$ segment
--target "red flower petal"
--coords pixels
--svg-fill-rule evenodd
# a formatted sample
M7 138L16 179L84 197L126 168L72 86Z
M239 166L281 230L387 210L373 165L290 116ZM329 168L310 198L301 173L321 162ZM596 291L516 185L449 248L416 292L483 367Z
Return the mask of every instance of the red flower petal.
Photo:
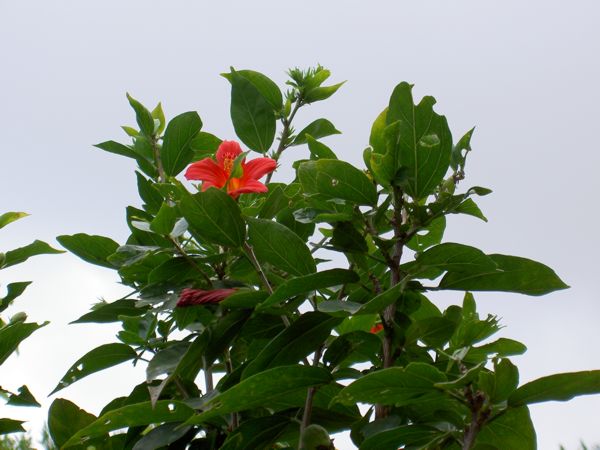
M263 193L268 191L267 186L260 182L255 180L245 180L241 179L239 185L237 189L228 190L228 194L235 199L241 194L246 193Z
M216 158L218 163L221 168L223 168L226 159L230 159L233 160L242 153L241 147L238 142L234 141L225 141L220 144L216 153Z
M243 178L248 179L252 179L257 180L267 174L271 172L276 168L277 164L275 160L270 158L263 157L261 158L257 158L247 162L243 166Z
M235 292L236 292L236 289L226 289L204 290L187 288L182 290L176 306L179 307L183 307L204 304L212 304L220 302Z
M378 333L384 329L384 328L383 324L379 323L370 328L370 332L375 334Z
M185 174L186 179L191 180L201 180L207 182L210 186L214 186L221 189L227 181L227 176L223 170L210 158L205 158L194 163L189 166ZM207 189L203 185L203 190Z

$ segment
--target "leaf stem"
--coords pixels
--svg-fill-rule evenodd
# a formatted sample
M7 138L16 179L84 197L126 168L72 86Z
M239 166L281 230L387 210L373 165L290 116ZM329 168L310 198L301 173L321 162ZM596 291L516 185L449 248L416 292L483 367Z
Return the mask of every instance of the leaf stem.
M298 449L303 450L303 439L305 430L309 426L311 421L312 411L314 396L316 392L317 388L315 387L308 387L307 394L304 408L302 421L300 427L299 438L299 442ZM315 352L313 362L314 367L318 366L322 353L323 349L323 345L320 345Z
M281 121L283 125L279 146L273 155L273 159L278 162L278 160L285 149L288 148L287 141L289 137L291 126L292 121L296 114L298 110L303 104L302 100L298 98L295 103L293 108L288 118L283 117ZM273 173L273 171L267 175L266 183L270 183Z
M179 243L176 239L169 235L169 240L173 243L178 252L197 272L201 274L201 275L208 284L209 288L213 288L213 284L211 280L208 276L197 264Z
M162 183L166 183L166 176L163 164L160 155L160 150L158 146L158 142L156 136L153 135L150 139L151 146L152 148L155 161L159 177L159 181Z

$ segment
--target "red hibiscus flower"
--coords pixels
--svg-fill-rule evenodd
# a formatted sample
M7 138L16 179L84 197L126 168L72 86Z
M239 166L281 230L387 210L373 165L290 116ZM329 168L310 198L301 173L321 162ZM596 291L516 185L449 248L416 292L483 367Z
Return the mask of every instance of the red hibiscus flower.
M235 199L242 193L258 193L267 192L267 187L257 180L276 169L276 161L270 158L262 157L246 162L244 158L241 162L241 174L239 178L230 176L236 159L242 152L239 144L234 141L222 141L216 153L216 162L211 158L205 158L190 165L185 174L187 180L202 180L202 192L213 186L220 189L226 186L227 193Z
M384 329L384 328L383 324L379 323L371 327L370 332L374 334L378 333Z
M181 293L178 301L176 305L178 307L182 307L205 304L214 304L220 302L237 291L234 289L225 289L205 290L185 288Z

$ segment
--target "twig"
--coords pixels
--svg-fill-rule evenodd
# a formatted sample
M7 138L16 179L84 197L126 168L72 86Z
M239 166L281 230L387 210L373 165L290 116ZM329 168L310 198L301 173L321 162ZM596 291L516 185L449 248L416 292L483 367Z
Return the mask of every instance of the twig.
M207 274L199 267L194 259L189 256L185 250L179 243L176 239L169 235L169 240L173 243L176 248L178 252L195 270L201 274L204 279L208 284L211 289L213 284Z
M311 419L314 396L316 392L317 388L315 387L309 387L307 391L307 395L305 404L304 408L302 421L300 426L299 439L299 444L298 446L299 450L303 450L303 439L304 433L306 429L310 424ZM323 348L323 344L316 349L313 364L314 367L318 366L322 354Z
M286 142L289 137L290 128L292 121L298 110L303 104L301 99L297 99L295 103L294 107L290 114L289 118L282 118L283 129L282 129L280 141L279 145L273 156L273 160L278 161L278 160L285 149L289 147L286 144ZM270 183L273 173L273 172L268 174L266 179L266 183Z

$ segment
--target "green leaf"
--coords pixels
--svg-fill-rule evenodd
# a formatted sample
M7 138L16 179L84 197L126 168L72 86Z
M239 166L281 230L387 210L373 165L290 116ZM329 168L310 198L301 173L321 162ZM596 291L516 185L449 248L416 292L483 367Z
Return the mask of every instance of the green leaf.
M220 450L242 450L263 449L270 448L284 430L287 427L292 423L290 417L274 415L246 420L228 436Z
M505 338L501 338L493 342L477 347L471 347L464 359L467 361L471 361L478 362L487 359L488 355L492 355L494 354L500 357L519 355L525 353L527 349L526 345L514 340Z
M190 342L176 342L172 344L156 353L149 363L146 369L146 381L149 383L158 378L160 375L173 373L188 350L190 346Z
M442 181L449 167L452 148L452 137L445 117L437 114L433 111L433 107L436 102L434 98L429 96L424 97L418 105L414 104L411 85L403 81L395 88L390 99L386 120L388 126L396 124L387 142L387 150L398 165L394 172L401 168L405 171L405 180L400 182L408 195L416 199L426 198Z
M412 250L421 252L432 246L440 243L443 237L446 226L446 218L444 215L433 220L428 226L421 230L407 243L407 247Z
M63 251L52 248L49 244L39 240L35 240L34 242L26 246L5 252L5 259L2 268L4 268L19 264L25 261L30 257L43 254L57 254L64 253Z
M443 289L477 291L498 291L513 292L536 296L542 295L568 287L556 274L552 269L541 263L524 258L497 254L492 254L488 255L498 266L496 270L475 270L447 273L441 281L439 287Z
M18 322L13 322L0 328L0 365L4 363L9 356L15 351L20 343L38 329L48 324L48 321L41 324L33 323L25 323L20 321Z
M21 427L24 421L22 421L6 418L0 418L0 435L18 432L26 432L25 428Z
M93 146L105 151L122 156L128 157L137 160L141 156L132 149L132 148L123 144L111 140L96 144Z
M298 133L291 145L294 146L301 145L307 143L307 134L312 138L317 139L328 136L336 134L341 134L329 120L321 118L312 122Z
M507 400L512 393L516 390L519 383L519 372L517 367L508 359L501 359L499 362L495 362L494 367L494 387L493 392L488 392L493 403L498 403Z
M407 340L420 340L428 346L430 347L441 348L449 341L457 326L456 322L445 317L430 317L413 323L407 331Z
M166 448L170 444L184 437L190 429L190 427L182 427L180 423L174 422L176 423L167 423L151 429L149 432L145 433L141 439L135 443L132 450L142 450Z
M283 105L283 100L281 92L276 83L275 83L269 78L263 74L252 70L239 70L234 73L250 82L259 92L262 96L272 107L275 112L281 109ZM222 76L232 82L233 78L233 73L223 73Z
M68 370L54 389L49 395L51 395L91 374L119 364L137 357L136 353L130 346L119 343L108 344L102 345L92 350L76 361Z
M202 126L202 122L197 112L185 112L172 119L167 126L163 139L163 143L160 154L166 176L175 176L181 172L194 158L194 152L191 147L191 141L196 137Z
M10 394L8 398L7 405L17 406L34 407L41 407L41 405L35 398L26 385L22 385L18 390L18 394Z
M497 449L537 450L536 435L527 406L519 408L510 408L500 415L485 425L479 432L475 441L475 449L485 446L490 446Z
M256 256L261 263L266 262L292 275L305 275L316 272L316 266L314 260L310 251L304 242L293 231L281 224L270 220L248 218L248 235L249 243L252 247Z
M400 299L404 288L403 284L397 284L380 294L376 296L363 305L356 314L367 314L380 313L386 307L394 303Z
M21 218L28 216L29 214L22 212L6 212L8 213L1 214L0 217L0 229L13 222Z
M231 93L231 107L230 112L235 131L238 136L247 147L253 150L263 153L269 149L275 137L276 125L276 118L274 112L273 107L252 82L233 70L229 75L229 80L232 86Z
M600 394L600 370L576 372L556 374L540 378L525 384L517 389L509 398L509 404L513 406L517 406L548 401L566 401L581 395Z
M222 140L210 133L205 132L201 131L194 138L190 143L190 147L194 152L194 156L193 160L195 161L207 156L214 155L222 142Z
M456 143L452 150L451 159L451 165L452 169L456 171L460 168L464 168L466 158L466 154L471 151L471 147L470 142L475 128L472 128Z
M80 408L75 404L68 400L59 398L54 400L51 405L48 412L48 429L54 443L60 448L78 431L94 422L97 418L93 415Z
M164 198L163 197L156 187L155 183L149 180L140 173L136 171L138 191L141 198L145 203L144 208L147 211L152 214L156 214L159 210L163 203Z
M240 290L235 293L231 295L224 300L220 303L223 307L235 309L244 308L253 308L263 301L268 297L267 293L263 291L244 290Z
M336 155L329 147L322 143L318 141L312 136L309 134L305 134L306 141L308 145L311 155L311 159L337 159Z
M315 102L324 100L328 98L334 94L346 81L329 86L319 86L309 90L304 97L304 101L309 104Z
M307 388L328 384L333 380L331 374L323 368L300 365L293 365L271 368L245 379L224 392L217 395L206 404L207 411L193 417L185 423L191 425L201 423L213 417L238 411L242 411L263 406L268 407L274 400Z
M238 204L227 194L211 186L208 190L192 195L186 194L181 198L180 210L194 234L213 243L233 247L240 247L245 239L245 225Z
M267 344L254 360L247 365L242 374L242 380L268 368L296 363L316 350L329 336L333 328L339 324L341 320L320 312L307 312L280 333Z
M136 115L136 120L141 131L144 135L149 136L154 136L154 119L149 111L138 101L132 97L127 93L127 97L129 102L131 106L134 110Z
M173 229L178 218L177 211L173 206L166 202L164 202L161 207L156 216L150 224L150 229L158 234L166 235L170 234Z
M56 238L59 243L68 250L85 261L93 264L113 269L116 267L108 261L108 257L117 251L119 244L108 237L80 233L73 235L63 235Z
M358 402L369 403L380 403L390 405L407 405L414 402L418 402L420 397L425 394L437 392L434 384L446 381L446 376L436 368L426 363L411 363L404 368L398 367L387 368L370 373L352 383L340 392L334 401L346 404L354 404Z
M320 194L328 198L336 198L362 205L375 205L377 201L377 192L375 186L365 173L346 162L337 160L327 159L320 159L315 161L308 161L301 164L298 170L298 177L306 193L315 194Z
M443 243L430 248L418 256L416 260L418 268L429 267L451 272L493 271L496 270L497 266L493 259L477 248L461 244L453 243Z
M166 121L163 109L162 108L162 104L159 102L156 107L152 110L151 114L154 120L158 120L159 124L157 131L156 129L156 134L159 135L163 132L164 128L165 130Z
M473 216L479 218L485 222L489 221L487 219L478 206L470 197L456 207L452 212L455 213L459 213Z
M345 269L329 269L312 274L289 279L278 287L273 294L257 307L257 312L269 307L277 305L287 299L316 290L351 283L359 282L359 277L354 271Z
M422 425L402 425L397 427L372 435L365 439L360 446L360 450L374 450L404 448L428 448L423 446L429 443L442 433L436 428Z
M346 221L340 221L334 224L332 237L329 243L335 249L347 253L368 253L368 246L363 234L356 229L352 222Z
M95 421L81 429L70 438L64 446L66 448L86 442L86 438L100 436L115 430L153 424L180 422L187 420L195 412L192 408L181 402L170 400L163 400L157 402L154 407L150 402L146 402L134 404L110 411L100 417Z
M23 294L24 290L32 283L28 281L26 282L20 282L10 283L6 286L7 292L4 298L0 298L0 312L4 311L16 298Z

